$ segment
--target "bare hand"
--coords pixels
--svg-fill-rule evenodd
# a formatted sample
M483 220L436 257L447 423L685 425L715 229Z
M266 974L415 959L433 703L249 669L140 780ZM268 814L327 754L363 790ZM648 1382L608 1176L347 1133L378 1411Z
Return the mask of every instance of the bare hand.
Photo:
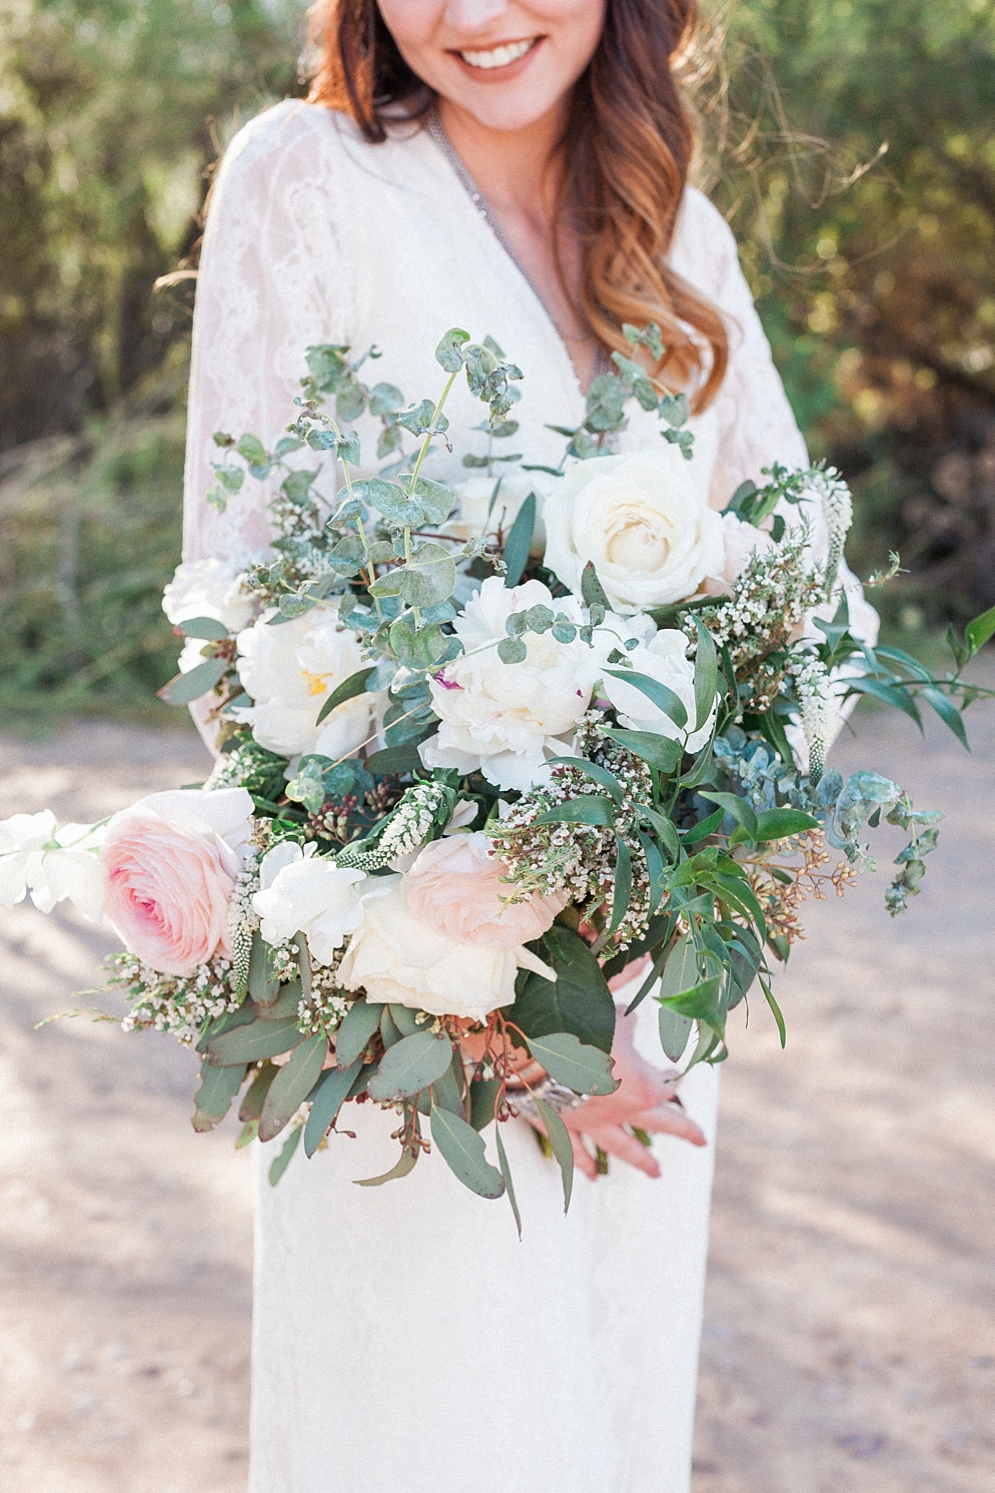
M680 1075L677 1069L660 1070L636 1052L633 1041L635 1018L619 1013L613 1047L614 1075L621 1085L612 1095L592 1098L561 1116L571 1136L576 1165L593 1181L597 1176L597 1162L584 1143L583 1136L606 1153L628 1163L654 1178L661 1174L655 1156L633 1135L632 1129L676 1135L699 1147L707 1144L703 1132L685 1113L675 1092ZM611 983L616 986L632 979L640 970L635 963Z

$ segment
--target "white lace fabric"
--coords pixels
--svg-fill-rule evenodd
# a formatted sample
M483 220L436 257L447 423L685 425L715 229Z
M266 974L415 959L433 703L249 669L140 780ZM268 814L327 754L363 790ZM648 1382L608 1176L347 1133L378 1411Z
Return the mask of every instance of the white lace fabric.
M392 1165L391 1119L370 1107L349 1110L348 1128L310 1162L296 1158L275 1192L263 1180L274 1148L259 1149L251 1489L256 1493L335 1493L355 1487L411 1493L508 1493L687 1493L713 1154L664 1136L653 1142L664 1175L656 1183L619 1164L594 1185L579 1177L570 1218L563 1220L558 1175L521 1121L505 1127L527 1234L519 1245L508 1208L472 1197L432 1155L407 1179L376 1190L351 1185ZM208 222L197 294L190 393L183 558L244 561L264 554L269 537L266 486L249 481L221 515L205 503L217 430L275 441L292 414L307 345L324 342L382 351L363 376L396 384L408 400L438 394L442 379L433 348L450 326L493 337L524 372L515 446L534 462L558 465L564 441L545 426L580 424L585 401L564 344L536 295L479 213L440 147L425 131L371 147L341 115L287 101L256 118L234 139L220 171ZM711 409L694 422L697 461L708 464L716 506L773 461L806 466L807 455L740 268L732 233L705 197L688 191L674 241L672 264L726 313L732 342L729 372ZM450 410L455 450L436 454L433 475L459 481L465 451L481 451L483 408L458 384ZM698 1068L683 1087L688 1111L713 1136L717 1095L715 1072ZM654 446L661 440L655 418L636 408L617 450ZM644 1003L639 1039L648 1057L659 1061L652 1002ZM359 423L368 450L376 431Z

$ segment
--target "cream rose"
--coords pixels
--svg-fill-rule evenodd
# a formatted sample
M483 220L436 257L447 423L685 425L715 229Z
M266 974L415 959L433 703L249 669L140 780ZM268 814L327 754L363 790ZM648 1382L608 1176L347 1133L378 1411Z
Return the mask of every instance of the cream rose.
M552 980L556 974L524 947L462 941L439 932L409 906L404 887L405 877L382 879L393 883L387 895L364 901L362 927L353 935L337 974L344 989L365 991L371 1000L397 1003L435 1015L451 1015L482 1022L493 1009L513 1002L518 967L531 969Z
M524 636L528 655L520 664L505 664L498 655L497 646L506 636L507 617L541 604L577 623L583 621L580 605L573 597L554 601L548 589L535 579L509 590L498 577L488 578L454 625L466 651L430 681L433 707L441 722L439 732L419 747L425 766L453 767L465 773L479 769L488 781L503 789L527 789L546 775L546 757L558 754L587 708L600 667L595 652L580 640L562 644L549 632Z
M679 697L687 712L689 725L682 729L638 688L616 676L624 670L604 675L600 687L615 708L622 726L630 729L653 732L675 739L683 739L695 721L694 664L686 657L688 641L680 631L661 630L645 645L641 645L627 654L634 672L644 674L667 686ZM715 712L714 705L708 719L698 731L691 729L686 741L687 751L697 751L708 740Z
M107 827L100 859L108 878L105 914L126 946L154 970L184 977L219 951L228 953L227 914L234 882L241 865L238 849L248 840L253 803L247 790L237 788L212 791L183 790L154 794L112 817Z
M340 683L364 666L358 634L339 624L337 606L322 604L291 622L268 625L276 611L269 610L237 637L239 676L254 705L232 711L237 719L249 725L258 744L287 757L301 753L318 754L334 759L354 754L373 731L376 697L364 693L338 706L319 726L315 723L323 702Z
M506 879L507 867L493 852L492 843L483 831L436 840L425 847L404 877L404 895L409 909L436 933L464 942L509 948L532 941L546 931L569 900L567 894L543 897L537 894L522 902L506 903L515 890Z
M261 936L269 943L282 942L303 931L313 960L319 965L330 965L345 939L362 924L364 896L385 894L384 878L372 878L359 870L337 866L330 860L316 855L313 842L303 848L292 842L284 842L265 854L260 866L260 891L253 895L253 908L261 916Z
M707 578L702 589L708 594L719 596L730 592L732 583L740 574L754 553L767 553L775 547L773 539L765 532L729 513L722 515L724 561L721 575Z
M624 614L681 601L696 593L707 576L722 575L725 561L722 518L707 505L707 492L695 464L686 462L674 446L658 450L590 459L572 468L545 504L546 545L545 564L572 590L579 593L584 566L593 563L613 609Z

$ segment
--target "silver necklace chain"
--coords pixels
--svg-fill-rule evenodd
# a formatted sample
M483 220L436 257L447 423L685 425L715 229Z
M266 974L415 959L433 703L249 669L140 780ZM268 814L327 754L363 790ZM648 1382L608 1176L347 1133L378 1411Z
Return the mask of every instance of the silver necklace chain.
M426 129L453 169L458 179L483 220L487 223L501 247L525 280L544 309L562 342L594 340L591 333L568 337L550 311L505 233L495 212L452 144L442 123L437 109L433 109L428 118ZM607 364L603 350L598 344L595 374L605 371Z

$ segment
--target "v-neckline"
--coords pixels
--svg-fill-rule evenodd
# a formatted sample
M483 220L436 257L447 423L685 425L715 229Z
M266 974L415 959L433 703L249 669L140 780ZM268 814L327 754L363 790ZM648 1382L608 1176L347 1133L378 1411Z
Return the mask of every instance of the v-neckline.
M587 394L560 327L501 226L493 209L453 145L439 117L437 110L433 109L426 122L425 131L451 169L463 191L466 199L475 209L477 217L485 223L498 247L530 291L562 352L573 378L580 400L586 405ZM609 371L600 344L596 344L598 353L591 377L592 382L599 374Z

